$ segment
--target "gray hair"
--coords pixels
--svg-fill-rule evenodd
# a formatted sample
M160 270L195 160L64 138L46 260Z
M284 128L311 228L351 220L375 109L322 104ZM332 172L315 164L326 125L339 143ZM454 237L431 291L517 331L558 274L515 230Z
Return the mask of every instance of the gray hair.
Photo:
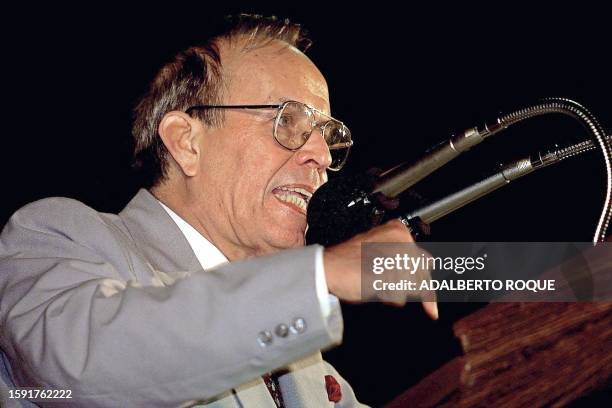
M305 52L312 44L299 24L291 23L288 19L280 20L275 17L242 14L235 17L227 17L228 26L219 33L209 38L201 45L191 47L178 53L173 60L162 67L135 108L132 132L134 144L134 160L133 167L141 173L144 187L152 187L164 181L167 176L169 153L158 133L159 124L166 113L173 110L184 111L191 106L205 104L213 105L221 103L225 86L222 71L222 65L218 45L221 39L231 40L239 36L247 38L245 51L259 46L263 46L275 40L280 40ZM198 110L194 114L208 126L217 127L223 125L223 114L221 110Z

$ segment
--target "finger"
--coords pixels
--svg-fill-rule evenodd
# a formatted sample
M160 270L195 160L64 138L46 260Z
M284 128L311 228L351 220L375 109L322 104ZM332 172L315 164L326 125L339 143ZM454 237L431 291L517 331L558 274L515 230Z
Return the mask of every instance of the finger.
M439 314L437 304L437 294L435 290L423 290L421 294L422 303L425 310L433 320L438 320ZM427 278L425 279L429 280L432 276L428 270L422 270L422 272Z
M438 311L437 302L433 301L423 301L422 304L425 311L433 320L438 320L439 316Z
M382 303L388 306L390 306L400 308L405 306L406 302L404 301L383 301Z

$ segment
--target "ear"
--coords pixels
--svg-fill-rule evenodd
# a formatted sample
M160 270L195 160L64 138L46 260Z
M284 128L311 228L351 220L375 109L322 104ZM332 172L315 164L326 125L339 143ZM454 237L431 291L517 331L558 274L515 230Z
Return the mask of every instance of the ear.
M197 142L196 131L197 127L194 126L194 119L184 112L178 111L172 111L165 114L160 123L158 130L160 136L167 149L182 171L185 176L191 177L196 175L199 167L200 151Z

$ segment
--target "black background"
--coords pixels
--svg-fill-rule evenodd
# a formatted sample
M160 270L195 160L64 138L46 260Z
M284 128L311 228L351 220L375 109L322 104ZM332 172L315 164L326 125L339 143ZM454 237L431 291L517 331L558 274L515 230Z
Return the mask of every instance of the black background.
M359 172L374 166L382 168L420 157L427 148L459 131L546 96L561 96L575 99L590 108L609 132L612 126L611 87L609 56L610 31L602 10L576 6L507 4L492 9L438 4L399 7L390 3L344 8L294 2L280 6L217 6L184 4L132 7L93 6L40 8L33 5L21 10L5 10L3 34L3 111L1 172L4 183L0 208L0 226L20 205L49 195L74 197L101 211L117 212L138 189L138 179L130 172L130 133L131 109L160 65L181 48L201 41L212 23L228 13L253 12L289 17L307 27L315 44L308 53L329 81L333 115L349 124L356 142L346 172ZM434 241L590 241L604 198L603 160L593 153L527 177L433 224ZM440 304L440 322L430 322L416 303L399 310L380 305L345 306L345 344L325 356L350 380L363 402L381 405L460 352L451 330L452 322L478 305ZM491 172L497 164L588 137L585 131L571 119L554 115L521 124L499 135L449 165L420 185L421 192L431 198L440 197Z

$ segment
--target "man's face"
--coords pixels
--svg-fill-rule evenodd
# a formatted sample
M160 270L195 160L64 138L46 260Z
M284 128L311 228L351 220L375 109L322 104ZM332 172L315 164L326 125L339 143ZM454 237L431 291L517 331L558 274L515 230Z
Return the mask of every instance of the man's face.
M254 255L262 255L280 249L303 245L306 226L306 211L298 205L287 201L290 195L299 195L290 189L302 189L312 193L327 180L326 169L331 160L328 148L319 130L315 129L307 143L297 151L289 151L278 144L273 137L274 120L277 110L248 110L226 109L224 125L218 128L203 128L201 143L201 187L198 208L206 229L212 241L225 241ZM327 85L321 73L306 56L294 48L276 42L247 52L240 51L240 45L231 48L222 44L221 53L227 90L223 96L223 104L231 105L264 104L279 104L286 100L299 101L329 114L330 108Z

